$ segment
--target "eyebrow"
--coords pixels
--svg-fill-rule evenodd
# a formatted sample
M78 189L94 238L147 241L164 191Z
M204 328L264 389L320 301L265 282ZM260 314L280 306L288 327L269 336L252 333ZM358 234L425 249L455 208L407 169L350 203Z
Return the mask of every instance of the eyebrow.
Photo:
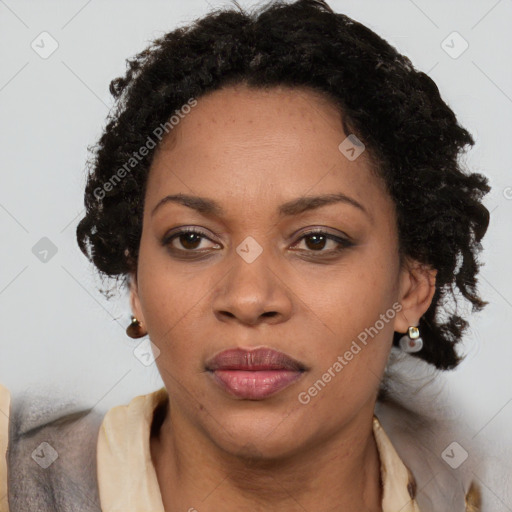
M351 205L359 209L371 218L369 212L365 209L363 205L354 199L342 193L337 193L314 196L305 196L287 202L279 206L278 211L280 217L297 215L307 211L319 208L323 206L338 203L343 203ZM193 209L206 216L213 216L222 217L224 213L223 209L218 203L211 199L203 197L189 195L181 194L169 195L160 200L151 212L152 217L159 208L166 204L171 202L181 204L189 208Z

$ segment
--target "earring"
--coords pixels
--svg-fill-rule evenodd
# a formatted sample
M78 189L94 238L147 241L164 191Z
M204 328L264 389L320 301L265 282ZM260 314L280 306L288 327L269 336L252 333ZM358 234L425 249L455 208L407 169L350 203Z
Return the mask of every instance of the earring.
M126 333L129 337L134 338L140 338L146 335L147 333L142 329L142 325L140 321L135 318L137 317L132 316L131 318L131 322L129 325L126 329Z
M410 353L414 353L420 351L423 347L423 341L420 335L418 327L412 326L408 328L408 333L401 337L399 341L400 348L405 352Z

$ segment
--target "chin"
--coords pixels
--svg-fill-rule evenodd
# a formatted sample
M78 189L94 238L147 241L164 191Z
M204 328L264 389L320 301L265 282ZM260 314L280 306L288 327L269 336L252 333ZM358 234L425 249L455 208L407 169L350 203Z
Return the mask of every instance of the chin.
M215 432L210 432L211 437L218 447L233 456L256 461L260 461L280 459L292 456L299 450L301 442L297 435L297 431L293 421L287 422L282 420L287 416L282 414L259 414L254 412L245 414L241 413L231 415L221 414L223 420L220 429L218 424L216 424Z

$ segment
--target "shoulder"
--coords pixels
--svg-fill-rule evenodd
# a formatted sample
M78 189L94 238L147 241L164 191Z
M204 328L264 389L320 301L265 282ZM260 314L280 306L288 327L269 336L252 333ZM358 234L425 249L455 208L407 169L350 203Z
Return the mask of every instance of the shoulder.
M375 412L401 459L412 473L416 481L416 498L421 512L448 510L456 512L474 512L503 509L503 505L512 506L512 451L510 446L505 446L504 439L497 441L480 434L482 425L473 425L454 395L448 392L446 377L425 363L392 351L385 377Z
M127 404L115 406L107 411L83 406L83 404L58 390L25 394L10 400L8 425L3 436L7 443L6 449L7 482L10 512L33 510L40 512L61 512L73 510L84 512L100 512L100 490L98 486L98 474L99 462L105 462L107 453L111 451L122 459L124 455L133 453L134 437L140 429L150 429L155 408L164 407L167 399L166 390L162 388L156 392L135 397ZM107 481L118 482L119 473L109 472ZM98 454L103 455L98 462Z
M9 422L7 456L9 505L12 512L24 510L56 511L67 510L65 503L82 503L80 510L97 512L100 510L96 483L96 443L98 432L103 416L102 412L82 406L74 400L55 393L54 395L25 395L11 401Z
M467 462L468 441L450 425L430 420L405 409L394 403L387 402L377 404L376 413L380 422L399 456L414 477L414 493L421 512L432 512L440 510L452 510L456 512L479 512L482 508L466 509L466 501L471 497L474 503L479 501L479 486L473 476L474 460ZM477 456L472 449L472 456Z

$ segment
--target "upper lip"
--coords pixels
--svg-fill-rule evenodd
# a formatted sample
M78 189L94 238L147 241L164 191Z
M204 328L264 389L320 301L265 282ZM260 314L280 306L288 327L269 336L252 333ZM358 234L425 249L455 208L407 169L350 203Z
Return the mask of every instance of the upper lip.
M221 370L247 370L251 371L264 370L280 370L305 371L305 366L296 360L282 352L267 348L259 348L250 350L239 348L234 348L222 351L206 362L206 369L210 371Z

